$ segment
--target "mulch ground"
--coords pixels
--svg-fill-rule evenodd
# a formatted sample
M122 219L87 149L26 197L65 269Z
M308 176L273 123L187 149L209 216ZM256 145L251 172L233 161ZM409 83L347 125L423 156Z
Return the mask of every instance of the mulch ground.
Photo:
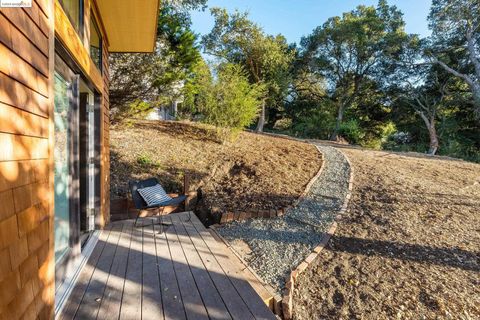
M314 263L299 278L294 295L294 318L299 319L480 319L480 165L466 162L426 157L414 154L403 154L360 150L346 147L342 149L350 159L355 171L354 189L349 211L340 223L336 233Z
M135 121L111 129L111 199L126 197L128 191L127 186L129 180L156 176L169 192L180 192L183 185L183 175L186 171L190 178L193 190L201 184L206 206L232 212L282 208L290 204L300 196L308 182L317 172L321 164L321 157L315 147L309 144L243 132L235 142L219 143L208 128L197 124L180 122L146 121Z

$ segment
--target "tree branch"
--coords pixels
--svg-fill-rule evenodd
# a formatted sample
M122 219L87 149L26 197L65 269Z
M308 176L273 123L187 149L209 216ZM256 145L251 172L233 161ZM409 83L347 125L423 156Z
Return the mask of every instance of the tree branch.
M435 57L433 57L433 61L437 63L448 72L466 81L469 86L474 87L475 87L475 84L473 80L468 76L457 71L450 67L446 64Z
M473 64L474 64L476 74L480 79L480 62L477 57L476 54L475 46L474 41L472 37L472 30L468 30L466 35L467 41L467 45L469 53L470 59L471 59Z

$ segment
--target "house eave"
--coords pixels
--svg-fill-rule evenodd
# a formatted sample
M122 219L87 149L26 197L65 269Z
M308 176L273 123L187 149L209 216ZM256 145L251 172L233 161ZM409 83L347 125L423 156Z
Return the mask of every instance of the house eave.
M137 1L117 0L97 0L96 2L107 36L109 45L108 52L137 52L150 53L154 51L155 47L159 6L159 0L141 0Z

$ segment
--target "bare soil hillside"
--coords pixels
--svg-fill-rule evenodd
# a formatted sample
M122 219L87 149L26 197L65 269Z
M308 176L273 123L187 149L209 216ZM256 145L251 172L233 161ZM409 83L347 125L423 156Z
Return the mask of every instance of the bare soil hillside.
M342 149L350 159L355 171L354 191L349 211L340 223L336 233L327 247L307 271L301 275L294 296L294 314L296 319L480 319L480 165L471 163L416 155L369 151L346 147Z
M179 122L137 121L125 125L114 127L111 131L111 188L112 198L125 197L128 191L127 186L129 180L156 176L170 193L182 190L183 172L188 172L194 187L203 184L205 200L210 207L215 207L225 211L233 211L280 208L290 204L301 194L309 181L317 172L321 164L321 156L313 145L243 132L235 142L222 144L217 142L210 131L206 127L195 124Z

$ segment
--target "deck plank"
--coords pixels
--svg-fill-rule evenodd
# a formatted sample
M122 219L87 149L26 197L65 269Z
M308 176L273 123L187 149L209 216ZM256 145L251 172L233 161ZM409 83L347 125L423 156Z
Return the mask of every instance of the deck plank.
M155 225L155 236L157 260L158 269L160 277L160 282L162 297L164 315L165 319L186 319L186 316L174 269L169 247L168 241L166 237L166 228L172 228L159 225Z
M143 274L142 297L142 320L160 320L164 319L162 300L159 276L157 265L157 260L155 242L155 233L153 225L148 225L143 228Z
M181 246L179 237L174 226L167 229L166 233L173 261L174 268L176 273L179 287L183 302L185 306L185 311L188 319L208 319L208 315L195 282L183 250ZM174 217L167 217L168 221L174 224L178 223Z
M142 231L143 231L142 227L134 227L132 233L131 243L128 257L127 268L125 279L124 290L121 303L120 315L120 319L124 319L128 320L135 319L141 319L142 295L142 266L143 262L142 257L143 246Z
M246 304L237 291L230 280L213 255L192 223L192 220L186 222L182 222L203 262L225 303L230 313L234 319L254 318Z
M245 278L249 276L242 269L242 265L234 262L231 257L233 255L228 250L223 243L218 242L198 220L192 220L193 224L212 253L237 290L256 319L276 319L270 310L265 304L257 293ZM254 281L257 279L251 279Z
M208 313L208 316L212 319L231 319L231 317L222 298L218 292L195 247L192 242L183 224L176 216L174 219L174 226L178 235L179 240L184 252L203 301Z
M133 220L113 223L100 233L98 241L71 294L59 319L162 319L187 319L191 320L222 319L276 319L247 280L251 281L252 275L246 272L236 258L223 242L217 241L194 214L180 213L163 217L164 221L170 223L169 227L153 225L151 219L143 219L144 227L134 227Z
M108 239L105 244L103 251L99 258L94 271L80 303L80 306L76 312L75 319L96 319L103 296L108 278L119 239L122 232L122 225L113 225Z
M105 244L108 239L110 232L111 226L109 226L100 233L98 241L89 258L77 280L77 284L72 291L61 314L59 318L63 320L72 319L74 318L77 311L80 306L80 303L85 292L87 288L91 277L95 269L98 260L105 246Z
M118 245L107 282L104 294L97 317L100 320L111 320L119 318L120 308L123 292L125 280L129 250L130 248L131 236L133 229L133 221L128 221L124 223L124 229L120 239Z

